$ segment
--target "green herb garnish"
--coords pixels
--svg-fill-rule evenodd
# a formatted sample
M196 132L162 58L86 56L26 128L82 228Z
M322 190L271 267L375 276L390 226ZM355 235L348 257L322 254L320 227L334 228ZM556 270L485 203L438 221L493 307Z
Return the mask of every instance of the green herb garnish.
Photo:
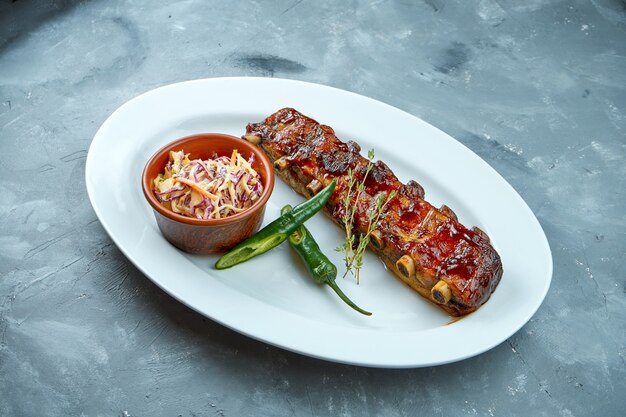
M370 236L375 229L379 221L384 215L384 211L390 200L396 196L397 191L393 190L388 194L381 192L374 197L375 201L374 207L367 214L367 228L365 234L357 231L354 224L356 211L359 200L364 192L367 178L373 167L373 160L375 156L374 148L368 151L368 162L362 180L358 181L356 173L350 168L347 174L348 184L348 188L342 200L344 211L342 219L346 234L346 241L337 247L335 251L344 253L344 261L346 269L344 277L350 272L356 279L358 284L360 281L360 271L363 265L363 255L370 241Z

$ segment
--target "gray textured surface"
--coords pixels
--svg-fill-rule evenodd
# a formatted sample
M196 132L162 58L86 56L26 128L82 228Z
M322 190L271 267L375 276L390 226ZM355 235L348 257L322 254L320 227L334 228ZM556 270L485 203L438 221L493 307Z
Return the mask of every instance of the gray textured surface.
M0 1L0 416L112 416L287 416L332 415L353 416L474 415L497 416L622 416L626 400L626 281L621 264L626 258L626 142L626 2L617 0L350 1L345 2L281 1L275 3L212 1ZM318 82L368 95L415 114L457 138L489 162L527 201L546 231L554 254L554 283L541 309L524 328L500 346L475 358L442 367L408 370L381 370L338 365L304 357L256 342L197 315L162 292L128 262L102 229L88 201L84 183L85 154L97 128L113 110L132 97L163 84L189 79L230 75L274 76Z

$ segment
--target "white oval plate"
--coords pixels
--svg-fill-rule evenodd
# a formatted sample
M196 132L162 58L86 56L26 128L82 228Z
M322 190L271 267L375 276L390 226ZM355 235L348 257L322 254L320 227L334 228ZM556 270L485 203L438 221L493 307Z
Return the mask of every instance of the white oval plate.
M185 82L161 87L136 97L117 109L99 129L90 147L86 165L86 182L90 200L100 221L120 250L148 277L173 297L200 313L243 334L295 352L331 361L377 367L416 367L443 364L471 357L498 345L524 325L536 311L546 295L552 276L552 260L547 240L535 216L514 189L485 162L450 136L412 115L372 99L330 87L290 80L262 78L218 78ZM359 286L350 278L337 278L339 284L358 305L373 312L371 317L362 316L344 305L328 288L314 285L286 244L248 262L220 272L213 268L217 256L190 256L174 248L160 235L150 207L142 195L140 179L143 166L154 151L177 138L199 132L220 132L241 136L247 123L260 121L277 110L288 105L333 128L340 139L358 141L364 152L375 147L376 157L386 162L403 182L413 178L424 186L427 199L436 206L446 202L468 228L475 224L487 232L503 260L504 276L489 302L476 312L456 322L400 282L372 255L367 253ZM343 273L341 256L333 250L342 240L341 230L320 213L307 222L321 246ZM279 180L266 209L265 224L278 216L282 205L298 203L303 199Z

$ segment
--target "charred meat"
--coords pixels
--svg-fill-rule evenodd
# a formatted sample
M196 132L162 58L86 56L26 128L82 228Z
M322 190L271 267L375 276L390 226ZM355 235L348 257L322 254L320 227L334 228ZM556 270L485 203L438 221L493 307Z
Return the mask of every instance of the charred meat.
M416 182L401 183L385 163L377 160L365 182L366 190L357 201L352 202L357 206L354 224L358 231L365 232L368 224L368 212L373 209L378 193L388 194L395 189L397 193L387 206L386 214L377 224L370 243L371 248L399 278L420 294L454 316L461 316L474 311L489 299L502 277L502 263L485 232L477 228L468 229L459 222L454 212L446 205L436 209L424 199L424 189ZM347 173L350 168L359 180L363 178L368 162L360 153L360 146L353 141L343 142L336 137L332 128L321 124L291 108L283 108L261 122L248 124L243 138L261 147L274 163L277 175L299 193L306 196L314 195L334 178L338 180L335 191L325 208L326 213L337 223L342 225L342 216L346 208L342 202L343 193L347 193Z

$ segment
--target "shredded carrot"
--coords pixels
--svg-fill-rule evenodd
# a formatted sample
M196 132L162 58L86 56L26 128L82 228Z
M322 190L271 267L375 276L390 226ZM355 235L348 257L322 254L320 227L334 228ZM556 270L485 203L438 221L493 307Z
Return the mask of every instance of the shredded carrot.
M238 152L237 149L234 149L232 153L232 155L230 161L230 167L233 168L236 166L237 161L238 157L237 159Z
M194 182L187 179L176 177L175 176L174 180L182 183L187 185L192 188L196 191L205 196L209 198L214 200L219 199L219 197L205 190L200 187L195 183Z

